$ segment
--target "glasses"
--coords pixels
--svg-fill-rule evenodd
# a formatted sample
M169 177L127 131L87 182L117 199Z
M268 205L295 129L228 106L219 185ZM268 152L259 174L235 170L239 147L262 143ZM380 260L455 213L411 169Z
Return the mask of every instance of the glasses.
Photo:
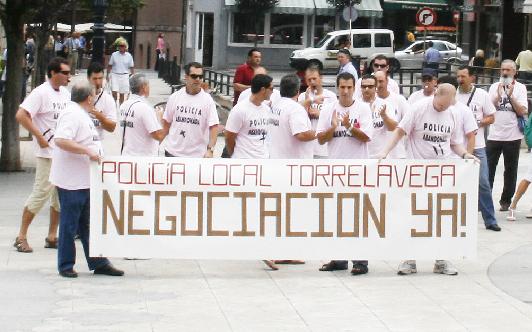
M126 45L119 45L119 47L126 47Z
M203 74L190 74L189 77L195 80L198 79L203 79L204 75L203 77Z
M384 68L388 66L387 64L375 64L377 63L373 64L373 67L378 68Z
M371 89L375 87L375 85L361 85L361 88L364 89Z

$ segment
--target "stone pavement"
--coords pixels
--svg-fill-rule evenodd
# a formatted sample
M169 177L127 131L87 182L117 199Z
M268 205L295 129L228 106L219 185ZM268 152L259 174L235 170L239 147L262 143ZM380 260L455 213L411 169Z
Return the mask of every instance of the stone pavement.
M532 193L527 193L521 202L518 222L506 222L504 213L497 213L503 232L486 231L479 219L478 259L454 261L460 272L458 276L433 275L431 261L418 261L418 275L398 276L395 271L399 261L370 261L370 274L353 277L347 271L321 272L316 269L324 262L312 261L304 265L283 267L278 271L270 271L259 261L161 260L132 260L112 259L113 263L127 272L124 278L96 276L89 273L80 248L76 268L80 275L78 279L70 280L59 277L56 270L56 250L43 248L48 222L47 211L43 210L37 217L29 233L29 241L35 251L31 254L17 253L11 244L18 230L22 208L32 185L33 172L16 173L0 173L0 295L0 331L310 331L532 331L532 221L524 218L530 204ZM158 102L170 92L161 81L152 78L152 102ZM115 154L120 139L115 133L104 138L107 154ZM532 155L522 152L519 173L520 179L532 161ZM31 166L31 146L23 142L24 166ZM498 199L502 185L502 170L498 169L494 197Z

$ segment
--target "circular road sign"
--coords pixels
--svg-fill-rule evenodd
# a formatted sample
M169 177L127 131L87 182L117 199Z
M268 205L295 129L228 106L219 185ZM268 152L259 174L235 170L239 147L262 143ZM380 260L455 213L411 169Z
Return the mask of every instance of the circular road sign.
M342 13L343 19L346 21L356 21L358 17L358 13L355 7L353 6L351 7L347 6L349 7L345 7Z
M432 8L425 7L420 9L419 9L417 13L416 14L416 20L418 25L425 26L431 26L435 24L437 19L437 16L435 12Z

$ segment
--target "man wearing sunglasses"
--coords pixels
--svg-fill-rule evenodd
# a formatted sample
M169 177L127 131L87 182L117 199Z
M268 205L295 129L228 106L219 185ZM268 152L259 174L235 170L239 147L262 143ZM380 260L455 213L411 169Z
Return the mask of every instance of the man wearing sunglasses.
M118 41L118 50L113 53L110 58L107 70L107 82L111 77L111 82L112 94L115 101L119 98L119 106L125 101L125 95L129 93L129 76L134 74L134 63L132 55L127 50L127 42L123 40Z
M50 183L49 178L56 123L58 118L70 100L70 94L66 88L70 80L70 68L66 59L58 57L52 59L48 65L47 72L48 80L33 90L25 99L17 111L16 118L21 125L32 134L37 158L36 163L35 180L32 192L27 200L23 211L21 224L18 236L16 237L14 245L19 252L29 253L33 251L27 240L28 229L35 216L49 199L50 201L50 224L48 234L45 240L45 248L57 248L57 231L59 219L59 203L56 188Z
M212 158L217 139L219 119L215 103L211 96L202 89L203 79L203 65L196 62L191 62L184 67L185 73L185 86L171 95L167 103L163 116L163 131L165 136L167 136L165 144L165 156L170 157Z
M380 71L384 72L388 76L389 76L389 60L385 55L380 54L375 57L372 62L372 69L371 67L373 73ZM399 94L400 92L399 86L396 81L389 77L388 77L388 91L393 92ZM360 79L356 82L355 91L355 97L361 99L361 91L360 87L361 81Z
M409 96L408 101L409 104L412 105L418 101L430 98L433 96L436 89L437 83L437 75L433 71L423 70L421 80L422 78L422 89L414 92Z

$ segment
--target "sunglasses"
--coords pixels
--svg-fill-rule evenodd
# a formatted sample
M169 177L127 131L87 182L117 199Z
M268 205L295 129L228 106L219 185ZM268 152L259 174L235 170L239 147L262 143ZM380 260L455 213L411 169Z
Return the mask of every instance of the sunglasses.
M204 75L202 74L190 74L189 77L195 80L196 79L203 79Z
M375 85L361 85L361 88L364 89L371 89L375 87Z
M378 68L384 68L388 66L387 64L373 64L373 67Z
M119 45L119 47L126 47L126 45Z

